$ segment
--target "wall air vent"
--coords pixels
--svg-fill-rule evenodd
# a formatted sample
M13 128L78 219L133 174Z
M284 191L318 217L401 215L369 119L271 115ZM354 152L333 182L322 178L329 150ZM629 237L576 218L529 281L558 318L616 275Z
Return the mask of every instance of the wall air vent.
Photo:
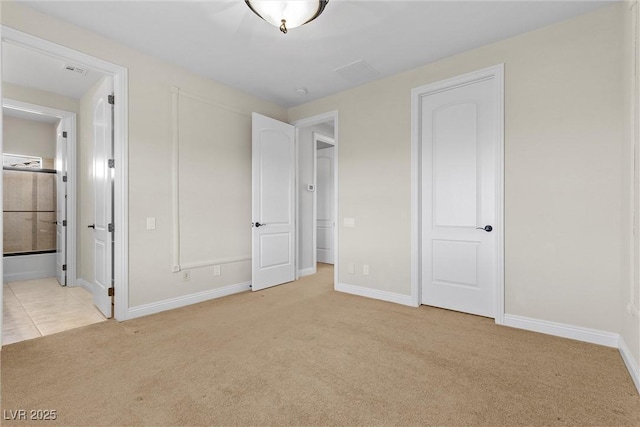
M88 72L88 70L80 67L69 64L65 64L64 67L65 70L68 71L81 75L86 75Z

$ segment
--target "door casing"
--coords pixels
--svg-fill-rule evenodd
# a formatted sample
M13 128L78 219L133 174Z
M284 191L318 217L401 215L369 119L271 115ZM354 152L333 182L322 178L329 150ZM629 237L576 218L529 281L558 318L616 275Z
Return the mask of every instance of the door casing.
M497 145L495 162L496 166L496 218L494 229L497 235L496 256L495 320L496 324L504 324L505 303L504 298L504 63L456 77L415 88L411 91L411 222L411 296L414 306L419 306L422 300L421 295L422 272L421 267L421 239L422 231L421 222L422 214L421 209L422 179L421 160L422 156L421 147L421 98L439 92L489 79L496 79L497 127L496 131Z
M115 240L114 265L114 318L120 322L129 318L128 289L128 168L128 72L126 68L78 51L20 31L0 24L1 41L18 45L79 66L84 66L98 71L113 78L115 102L114 111L114 134L115 138L114 157L115 162L114 185L114 219L115 229L114 236ZM3 268L0 263L0 274ZM0 148L2 147L0 134ZM0 319L2 314L0 307ZM68 211L74 210L70 207Z

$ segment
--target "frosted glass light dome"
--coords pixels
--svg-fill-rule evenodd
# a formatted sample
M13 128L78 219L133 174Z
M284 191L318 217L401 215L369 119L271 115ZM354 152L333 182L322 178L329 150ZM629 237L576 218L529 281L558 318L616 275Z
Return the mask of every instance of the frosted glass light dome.
M313 1L305 0L276 1L274 0L245 0L246 3L253 12L261 18L275 26L280 28L281 31L286 34L288 29L295 28L305 24L311 21L320 15L328 2L328 0L317 0Z

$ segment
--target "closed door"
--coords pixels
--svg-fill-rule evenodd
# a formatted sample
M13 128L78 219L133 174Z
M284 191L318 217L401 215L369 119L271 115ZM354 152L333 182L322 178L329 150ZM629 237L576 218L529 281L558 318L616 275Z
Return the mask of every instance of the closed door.
M252 275L252 290L255 291L295 280L295 239L295 201L294 197L295 181L295 159L294 154L295 130L293 126L253 112L252 119Z
M333 216L334 210L334 173L333 169L334 161L334 147L329 147L317 150L316 167L317 214L317 261L330 264L334 264L334 220Z
M62 119L57 127L56 154L55 164L56 172L56 276L60 285L66 286L67 282L66 249L66 219L67 183L66 185L67 167L67 140Z
M103 81L96 94L93 101L94 113L93 122L94 138L94 161L93 165L94 203L94 223L90 225L93 231L94 267L93 300L98 309L109 319L112 315L112 298L109 291L113 287L112 280L112 250L110 224L112 224L112 170L109 166L109 161L112 157L112 106L107 99L112 93L112 80L108 78Z
M496 203L498 131L499 115L496 91L497 80L490 78L442 89L421 97L420 126L422 161L422 304L495 318L497 278L496 231L497 207Z

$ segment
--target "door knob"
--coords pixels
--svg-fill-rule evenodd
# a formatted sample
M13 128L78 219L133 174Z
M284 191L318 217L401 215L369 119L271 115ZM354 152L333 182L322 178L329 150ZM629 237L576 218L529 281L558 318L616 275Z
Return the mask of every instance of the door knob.
M483 227L476 227L476 229L478 229L483 230L487 232L491 232L493 229L494 228L490 225L487 225Z
M253 225L257 228L258 227L264 226L267 224L262 224L258 222L257 222Z
M88 228L91 228L95 230L95 224L90 224L92 225L88 225Z

